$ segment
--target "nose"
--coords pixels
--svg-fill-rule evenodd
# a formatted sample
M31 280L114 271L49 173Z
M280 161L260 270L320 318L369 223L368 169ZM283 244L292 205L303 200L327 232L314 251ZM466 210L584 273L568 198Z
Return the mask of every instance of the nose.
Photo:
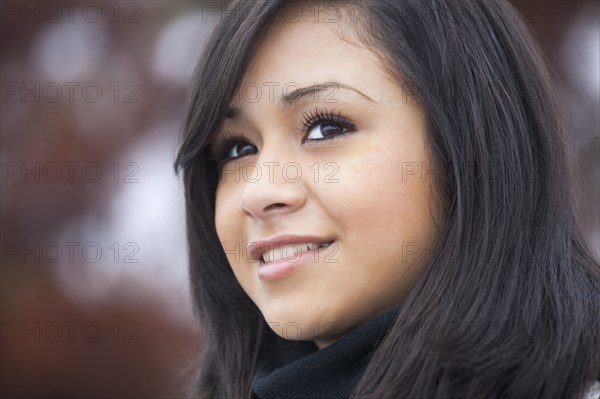
M244 181L245 186L240 199L240 208L243 214L251 218L262 219L291 213L301 208L306 203L306 191L301 178L301 169L299 164L290 161L284 162L271 160L264 162L259 161L248 168Z

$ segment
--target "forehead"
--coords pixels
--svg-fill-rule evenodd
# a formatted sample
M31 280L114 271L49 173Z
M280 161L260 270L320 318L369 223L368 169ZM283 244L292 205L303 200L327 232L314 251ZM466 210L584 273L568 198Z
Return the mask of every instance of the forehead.
M369 96L376 99L378 90L383 86L393 84L386 75L377 54L354 38L355 28L348 22L343 20L333 23L317 22L312 18L308 17L288 22L276 22L269 31L255 53L246 71L240 89L256 86L268 87L275 93L282 93L291 88L306 87L324 82L336 81L354 87ZM239 96L233 103L240 103Z

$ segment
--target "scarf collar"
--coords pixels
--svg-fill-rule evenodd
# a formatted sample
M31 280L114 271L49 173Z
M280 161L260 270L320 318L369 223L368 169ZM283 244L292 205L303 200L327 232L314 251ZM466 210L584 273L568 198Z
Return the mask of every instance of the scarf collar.
M360 326L342 337L337 341L319 351L313 341L287 341L279 337L271 355L260 370L254 380L252 390L255 399L314 398L348 398L353 389L358 382L377 346L397 316L400 307L396 307Z

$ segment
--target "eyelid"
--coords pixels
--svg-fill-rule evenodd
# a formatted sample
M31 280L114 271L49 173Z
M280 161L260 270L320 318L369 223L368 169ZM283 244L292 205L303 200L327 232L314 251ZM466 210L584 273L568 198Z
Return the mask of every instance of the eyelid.
M214 138L211 144L207 148L208 155L210 160L220 162L226 162L231 159L238 159L236 158L230 158L225 155L230 151L230 150L233 145L242 142L246 142L252 145L251 141L246 138L243 133L233 133L229 131L226 131Z
M356 124L347 117L343 115L341 111L329 111L315 106L309 113L305 112L303 114L304 119L301 125L298 129L307 136L314 127L320 124L327 123L331 123L339 125L348 130L347 132L333 136L331 138L316 140L309 140L304 137L303 142L316 142L330 140L340 136L357 130Z

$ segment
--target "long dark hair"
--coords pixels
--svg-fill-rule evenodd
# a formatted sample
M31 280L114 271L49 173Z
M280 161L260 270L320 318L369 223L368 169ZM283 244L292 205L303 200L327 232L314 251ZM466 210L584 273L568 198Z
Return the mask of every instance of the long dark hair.
M598 264L587 248L575 222L565 130L540 52L514 10L502 1L369 0L337 2L325 1L328 10L341 10L340 17L354 20L360 40L379 55L391 74L421 106L426 116L428 143L439 167L441 199L445 205L446 220L442 235L417 284L405 300L395 322L379 346L355 390L355 397L399 398L580 398L591 382L600 376L600 276ZM256 307L237 282L217 237L214 219L217 168L208 155L207 146L224 118L224 113L240 83L251 58L270 27L291 1L234 1L209 40L194 77L176 169L184 172L191 281L196 308L206 339L202 357L203 366L194 392L210 398L250 398L252 381L264 352L275 338Z

